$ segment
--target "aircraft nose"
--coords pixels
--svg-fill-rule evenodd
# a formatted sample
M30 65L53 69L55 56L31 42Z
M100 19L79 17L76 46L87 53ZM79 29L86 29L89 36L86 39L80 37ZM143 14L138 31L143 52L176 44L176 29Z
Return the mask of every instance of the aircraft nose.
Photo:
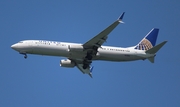
M15 49L19 48L17 46L17 44L13 44L12 46L11 44L11 48L15 50Z

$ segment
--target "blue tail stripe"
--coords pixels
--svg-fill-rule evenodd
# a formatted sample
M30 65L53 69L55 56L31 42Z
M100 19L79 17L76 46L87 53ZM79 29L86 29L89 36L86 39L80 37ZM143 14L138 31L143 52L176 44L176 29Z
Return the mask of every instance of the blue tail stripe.
M150 41L153 46L155 46L158 34L159 30L160 29L155 28L154 29L149 32L151 33L148 33L146 39Z

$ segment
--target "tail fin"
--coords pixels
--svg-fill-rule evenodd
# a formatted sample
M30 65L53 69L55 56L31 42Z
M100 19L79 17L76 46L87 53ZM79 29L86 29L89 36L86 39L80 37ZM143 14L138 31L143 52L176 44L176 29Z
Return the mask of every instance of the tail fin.
M154 47L156 43L157 38L159 30L160 29L154 28L139 42L135 47L135 49L142 50L148 50Z

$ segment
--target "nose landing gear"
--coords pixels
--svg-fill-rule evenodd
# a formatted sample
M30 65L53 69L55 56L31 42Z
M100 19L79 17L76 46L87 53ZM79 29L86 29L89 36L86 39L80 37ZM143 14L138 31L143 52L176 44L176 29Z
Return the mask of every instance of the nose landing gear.
M26 55L25 53L24 58L27 59L27 54Z
M24 57L26 60L27 58L27 54L25 53L19 53L25 56Z

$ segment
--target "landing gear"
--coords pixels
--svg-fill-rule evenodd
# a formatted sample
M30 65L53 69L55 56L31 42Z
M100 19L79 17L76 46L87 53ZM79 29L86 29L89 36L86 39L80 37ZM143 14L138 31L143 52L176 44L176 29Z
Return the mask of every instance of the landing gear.
M24 57L26 60L27 58L27 54L25 53L19 53L25 56Z
M26 55L25 53L24 58L27 59L27 54Z
M93 61L89 60L85 59L83 63L83 69L87 69L92 62Z
M87 55L85 58L89 60L92 60L92 55L88 54Z
M92 62L93 61L91 61L93 57L92 56L92 55L88 53L84 60L83 69L87 69L88 67Z

